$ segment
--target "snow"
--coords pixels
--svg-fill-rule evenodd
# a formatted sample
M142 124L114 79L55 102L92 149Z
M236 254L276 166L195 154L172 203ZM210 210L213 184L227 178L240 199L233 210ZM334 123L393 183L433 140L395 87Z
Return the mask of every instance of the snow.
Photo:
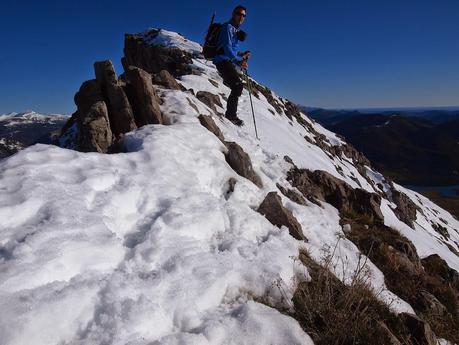
M452 215L420 194L394 183L395 188L404 193L417 205L422 209L422 213L417 210L417 218L415 224L415 231L396 217L392 209L396 207L395 204L391 204L388 200L382 199L381 206L381 210L384 216L384 224L398 230L414 244L420 257L423 258L433 254L437 254L445 260L451 268L459 272L459 257L448 248L447 243L454 248L459 251L458 242L459 244L459 221L455 219ZM450 238L446 239L433 229L432 222L439 224L445 227L448 231Z
M164 344L177 342L219 344L230 338L241 339L241 343L266 342L288 335L291 344L312 344L294 320L270 308L250 302L249 296L265 296L277 303L282 297L279 289L272 283L280 281L290 298L299 272L292 257L298 256L298 242L289 236L287 228L279 229L253 210L261 196L257 188L249 181L237 175L226 163L223 153L223 145L193 117L186 123L169 126L148 126L127 135L126 144L130 153L113 155L87 154L45 145L35 145L2 162L0 166L0 210L2 219L8 219L0 225L2 262L0 285L0 303L3 313L0 323L0 331L6 344L20 344L41 329L37 343L73 343L104 342L119 344L157 341ZM231 177L238 179L235 192L226 200L226 182ZM62 312L65 317L65 325L53 327ZM277 324L275 332L270 326Z
M383 273L344 236L337 209L326 203L299 205L280 194L284 206L291 210L301 225L308 242L297 241L289 235L288 229L274 226L256 210L268 192L277 190L276 184L291 188L285 174L293 167L283 159L287 154L299 168L324 170L353 186L374 192L378 182L387 188L382 175L368 168L365 176L361 175L348 157L335 157L305 140L305 136L314 141L314 134L296 121L276 112L263 95L252 97L260 140L255 138L248 92L244 89L239 105L239 114L246 124L240 129L216 114L189 91L184 92L157 88L163 101L161 106L167 125L148 125L125 135L126 153L112 154L85 153L41 144L34 145L0 162L0 330L2 344L12 345L28 343L47 344L313 344L294 319L256 301L261 298L273 306L290 307L289 301L299 282L311 279L305 267L299 264L298 255L300 249L306 249L315 260L322 261L327 252L333 254L332 267L341 281L348 282L356 270L365 265L371 277L371 284L380 299L388 303L395 312L414 312L411 306L386 289ZM437 251L453 267L459 267L459 261L438 238L438 233L431 229L425 216L419 214L415 231L398 220L391 209L394 205L384 198L381 207L387 225L392 226L413 241L422 256ZM225 146L198 122L198 114L211 114L227 141L236 141L250 156L254 169L261 177L264 187L260 188L234 172L225 161ZM195 58L192 65L203 74L182 76L179 82L187 89L208 91L218 95L229 94L214 66L202 59ZM430 217L446 219L453 240L457 239L457 222L448 213L416 193L403 189ZM156 37L145 36L149 43L197 52L199 45L169 31L161 30ZM330 145L343 145L343 140L303 115L317 133L324 134ZM228 192L229 178L237 179L233 193ZM221 96L222 107L216 111L223 114L226 103Z
M168 48L178 48L184 51L188 52L192 54L198 54L202 52L202 47L197 43L189 40L184 37L178 33L170 31L163 29L149 29L144 32L145 42L152 45L162 46ZM150 37L151 30L159 30L158 34L153 37Z
M15 112L0 115L0 124L3 122L7 126L14 126L19 124L34 123L40 122L43 123L51 123L60 122L64 121L68 119L68 115L56 114L43 114L37 113L33 111L28 112L19 113Z

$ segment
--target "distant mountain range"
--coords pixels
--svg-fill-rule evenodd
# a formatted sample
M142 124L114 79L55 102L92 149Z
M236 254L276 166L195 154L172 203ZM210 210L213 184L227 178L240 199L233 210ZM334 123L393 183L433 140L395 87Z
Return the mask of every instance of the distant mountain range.
M330 130L342 135L369 158L377 168L399 183L414 185L444 185L459 184L459 111L454 108L449 108L445 110L408 109L404 111L385 111L378 113L372 113L355 110L335 110L303 108L308 115Z
M15 153L19 150L30 145L37 143L41 143L48 144L52 142L53 138L53 133L59 130L68 119L68 115L54 114L42 114L31 111L29 112L16 112L0 115L0 159Z

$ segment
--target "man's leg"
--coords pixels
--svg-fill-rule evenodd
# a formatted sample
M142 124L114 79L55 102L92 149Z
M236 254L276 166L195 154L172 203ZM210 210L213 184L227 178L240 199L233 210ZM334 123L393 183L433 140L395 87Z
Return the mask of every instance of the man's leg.
M228 99L227 104L227 108L225 116L228 118L233 118L237 117L238 98L241 96L243 88L242 82L236 69L232 63L228 61L222 61L216 65L217 69L221 75L223 79L225 84L231 88L231 93Z

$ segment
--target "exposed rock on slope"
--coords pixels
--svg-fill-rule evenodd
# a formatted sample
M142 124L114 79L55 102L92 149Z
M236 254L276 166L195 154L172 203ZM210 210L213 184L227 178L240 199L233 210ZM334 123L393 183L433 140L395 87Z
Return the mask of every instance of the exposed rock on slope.
M201 58L199 45L173 32L155 29L125 37L124 73L118 78L109 60L95 64L96 79L84 83L74 99L78 108L63 130L62 146L86 151L115 152L121 147L120 155L89 154L42 145L32 147L0 163L0 215L6 220L0 224L0 258L4 267L0 272L0 305L6 318L0 319L0 330L7 345L20 343L34 335L45 344L74 343L156 343L211 344L240 343L313 344L306 332L309 328L298 311L320 311L318 303L300 304L306 300L291 300L310 284L317 284L313 266L324 263L323 251L329 250L330 280L337 299L342 292L353 292L352 276L356 272L365 272L367 280L360 291L372 309L370 324L394 344L432 341L436 335L455 342L457 289L453 272L458 270L459 222L429 200L390 181L374 170L366 159L336 135L312 121L292 103L253 81L256 96L252 98L261 140L254 139L248 90L243 90L239 114L246 124L240 129L221 117L229 91L213 66ZM349 321L349 309L357 311L361 298L354 293L355 308L343 308L342 320ZM53 325L65 309L66 324L57 330ZM315 341L328 344L320 334L314 334ZM306 250L310 266L301 257Z

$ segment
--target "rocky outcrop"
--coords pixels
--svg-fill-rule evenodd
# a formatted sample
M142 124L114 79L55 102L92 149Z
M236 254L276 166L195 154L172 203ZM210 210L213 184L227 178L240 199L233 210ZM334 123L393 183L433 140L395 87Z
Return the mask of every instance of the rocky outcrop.
M418 208L414 202L407 196L403 193L400 192L394 188L392 188L392 198L393 202L398 206L394 211L394 212L398 218L412 228L414 228L414 222L417 217L416 213Z
M251 181L257 186L261 188L263 185L261 179L258 175L254 170L249 156L237 143L233 142L226 142L227 152L225 156L226 160L231 167L240 175L246 178Z
M459 273L453 269L449 267L445 260L440 257L438 254L433 254L429 256L422 259L422 264L426 272L432 276L436 277L443 282L454 287L459 295Z
M428 323L425 322L415 315L406 313L401 313L399 317L403 320L404 324L407 328L412 340L413 344L420 345L437 345L437 339L435 335L431 329Z
M122 87L118 83L117 77L113 66L112 62L108 60L95 62L94 67L97 81L101 88L103 96L106 101L109 114L111 128L113 133L116 137L123 133L128 132L136 128L132 108Z
M358 188L354 189L345 182L333 176L327 172L318 170L312 172L306 169L299 169L295 167L288 172L287 177L288 181L301 192L309 200L318 200L327 202L337 208L341 213L363 218L369 223L382 222L383 218L380 208L381 197L374 193L370 193L365 190Z
M258 93L259 92L264 96L271 105L275 109L277 113L281 114L282 112L282 104L273 96L272 91L268 88L250 79L250 84L251 90L255 96L259 98Z
M263 201L260 205L257 211L263 215L273 224L279 227L286 226L289 230L291 236L298 240L307 240L303 234L301 226L290 210L286 209L283 205L280 196L275 192L269 192Z
M98 101L91 106L79 119L78 146L81 152L100 152L104 153L108 151L113 141L108 115L107 107L104 101Z
M106 153L113 142L113 137L109 119L107 107L103 96L100 84L97 80L90 80L83 83L78 91L75 95L74 100L77 106L77 111L69 121L67 127L74 122L78 126L79 130L76 134L76 143L78 151L89 152L97 152Z
M191 73L191 69L189 65L192 63L192 55L175 47L164 47L156 45L152 45L146 42L153 40L159 33L160 29L153 29L145 33L137 34L125 34L124 57L122 63L125 71L131 66L135 66L140 68L151 74L155 74L159 73L163 70L167 70L175 77L186 74Z
M294 202L295 202L301 205L306 205L306 201L302 195L294 190L289 188L284 187L278 183L276 185L279 190L280 190L282 194Z
M152 76L138 67L130 66L126 69L126 73L118 80L113 64L108 60L95 62L94 67L96 79L85 81L81 86L74 98L77 110L62 129L62 134L59 140L61 146L75 149L83 152L95 151L104 153L117 151L119 147L117 142L124 134L138 127L148 124L163 124L163 119L160 107L160 101L152 82Z
M222 108L222 105L219 96L206 91L198 91L196 95L196 97L210 108L216 113L217 112L216 105L217 105Z
M129 93L134 112L135 121L138 127L148 124L163 124L163 120L159 104L160 102L152 83L150 74L137 67L130 66L126 72L127 79L129 83L127 85L128 95Z
M164 87L168 89L175 90L183 90L183 88L177 81L168 71L163 69L158 73L153 75L152 77L153 83Z
M198 118L202 126L203 126L211 132L216 136L217 136L220 141L225 144L224 136L219 128L215 123L211 116L201 114Z

